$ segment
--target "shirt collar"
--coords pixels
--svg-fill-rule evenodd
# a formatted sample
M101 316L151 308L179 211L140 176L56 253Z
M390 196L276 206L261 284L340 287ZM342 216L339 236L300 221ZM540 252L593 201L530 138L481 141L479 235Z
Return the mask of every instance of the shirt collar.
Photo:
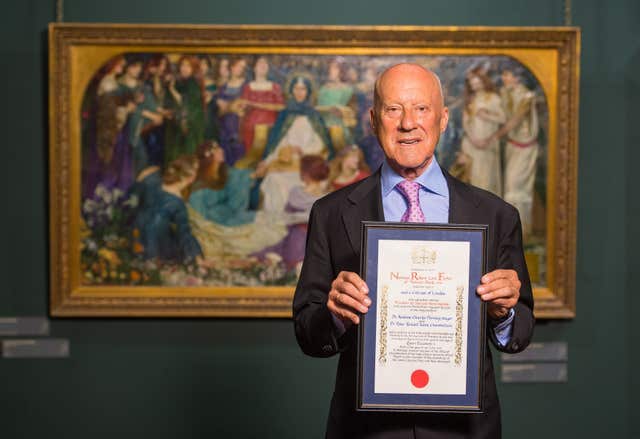
M432 160L425 171L414 181L418 182L424 189L435 194L446 197L448 196L448 189L447 184L441 169L434 155ZM381 176L382 194L384 198L393 190L398 183L405 179L397 174L384 159L381 171Z

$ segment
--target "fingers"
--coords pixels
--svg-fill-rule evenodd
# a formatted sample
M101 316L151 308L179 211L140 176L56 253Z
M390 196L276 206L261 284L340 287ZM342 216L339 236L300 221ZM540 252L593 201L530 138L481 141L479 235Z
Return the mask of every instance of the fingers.
M336 302L332 302L331 300L327 302L327 306L330 311L344 322L347 323L359 324L360 319L358 314L351 310L337 305Z
M482 284L486 284L499 279L505 279L514 281L518 281L518 287L519 289L519 281L518 276L516 271L511 269L498 269L484 275L481 280Z
M364 294L368 294L369 290L365 282L357 273L351 272L347 272L343 271L337 277L336 281L340 280L351 284L357 288L361 292Z
M367 285L356 273L350 272L341 272L332 283L332 287L328 295L327 306L332 313L340 318L344 321L348 321L359 325L359 317L358 313L366 313L371 302L368 296L369 291Z
M514 307L517 303L519 295L517 291L507 287L508 288L503 288L487 294L480 296L481 300L498 305L504 307L510 308Z
M516 305L519 298L521 283L518 278L517 273L513 270L505 270L501 269L490 272L483 276L481 280L482 284L477 289L478 294L483 301L490 303L494 305L506 308L512 308Z

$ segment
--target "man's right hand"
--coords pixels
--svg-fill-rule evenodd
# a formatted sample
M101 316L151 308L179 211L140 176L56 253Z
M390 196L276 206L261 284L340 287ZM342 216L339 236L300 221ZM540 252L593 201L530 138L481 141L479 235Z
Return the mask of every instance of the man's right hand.
M372 300L368 297L369 290L365 282L357 273L342 271L332 283L332 287L329 292L327 306L330 311L345 324L345 328L349 327L353 324L359 324L360 319L358 313L367 313Z

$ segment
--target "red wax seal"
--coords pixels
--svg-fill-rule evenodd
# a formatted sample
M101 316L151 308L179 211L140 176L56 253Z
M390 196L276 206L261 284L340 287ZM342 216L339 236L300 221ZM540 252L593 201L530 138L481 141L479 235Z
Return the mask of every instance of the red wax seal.
M413 372L411 376L411 382L415 388L422 388L426 387L429 381L429 376L427 372L423 370L418 369Z

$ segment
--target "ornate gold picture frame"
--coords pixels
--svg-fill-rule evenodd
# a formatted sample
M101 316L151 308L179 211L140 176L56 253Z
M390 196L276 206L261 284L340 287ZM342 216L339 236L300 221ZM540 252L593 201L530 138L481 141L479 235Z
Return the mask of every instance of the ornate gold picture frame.
M575 275L579 61L580 33L577 28L259 26L135 25L51 23L49 31L51 297L50 306L52 316L288 317L304 244L307 210L313 200L375 170L382 158L377 142L366 122L375 75L389 65L404 61L418 62L440 75L452 118L435 153L440 165L459 177L502 196L519 209L525 230L525 253L533 281L537 318L570 318L575 316Z

